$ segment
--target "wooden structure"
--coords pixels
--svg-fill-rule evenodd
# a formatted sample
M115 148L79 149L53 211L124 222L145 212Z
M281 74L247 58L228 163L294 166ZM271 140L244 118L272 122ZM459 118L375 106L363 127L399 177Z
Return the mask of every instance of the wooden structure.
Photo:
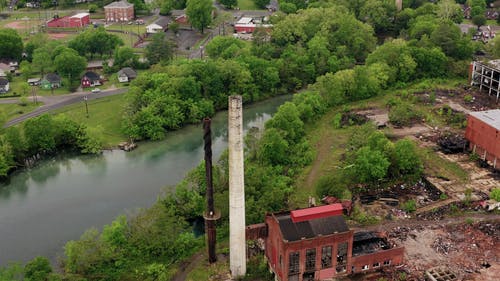
M263 238L265 242L265 254L271 269L275 274L276 280L285 281L329 280L354 273L367 272L379 269L385 266L402 264L405 249L401 247L392 248L385 237L379 233L371 232L355 232L349 229L342 215L342 204L329 205L266 215L265 224L252 225L247 227L247 239Z
M467 126L465 134L466 139L470 142L469 146L472 151L480 156L483 160L491 162L493 167L497 168L500 157L500 109L496 109L494 110L482 111L469 113L467 120Z

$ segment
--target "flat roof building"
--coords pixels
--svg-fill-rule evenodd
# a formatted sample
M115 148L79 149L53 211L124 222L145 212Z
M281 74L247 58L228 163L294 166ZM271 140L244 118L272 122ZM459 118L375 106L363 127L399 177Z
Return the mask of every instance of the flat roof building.
M500 158L500 109L493 110L489 110L469 113L467 120L467 126L465 134L466 139L469 141L469 148L475 153L480 156L480 158L486 161L490 161L493 167L497 168L498 164L497 162Z

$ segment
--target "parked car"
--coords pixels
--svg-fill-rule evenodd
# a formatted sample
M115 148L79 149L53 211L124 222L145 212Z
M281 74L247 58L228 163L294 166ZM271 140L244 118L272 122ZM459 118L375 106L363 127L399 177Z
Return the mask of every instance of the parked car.
M93 93L99 93L101 90L99 88L95 88L90 91Z

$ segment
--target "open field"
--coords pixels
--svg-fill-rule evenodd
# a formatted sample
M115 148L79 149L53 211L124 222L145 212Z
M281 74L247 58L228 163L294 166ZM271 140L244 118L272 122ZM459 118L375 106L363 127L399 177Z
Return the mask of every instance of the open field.
M41 105L40 103L36 104L35 104L31 102L27 102L25 106L18 104L0 104L0 119L4 121L14 118L31 111Z
M86 117L86 110L84 100L80 103L68 106L54 112L54 114L63 114L67 116L71 119L77 122L86 124L91 129L102 131L104 147L111 147L115 146L120 142L126 140L127 138L121 131L121 123L124 110L126 103L126 95L117 95L89 101L88 104L89 118Z
M241 8L239 9L242 10L258 10L258 9L253 0L238 0L237 3L237 7Z

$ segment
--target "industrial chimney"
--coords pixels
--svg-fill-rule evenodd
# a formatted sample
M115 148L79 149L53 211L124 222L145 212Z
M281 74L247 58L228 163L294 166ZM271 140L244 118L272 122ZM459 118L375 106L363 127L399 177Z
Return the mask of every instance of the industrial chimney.
M206 180L206 185L207 210L204 214L205 224L205 231L207 235L208 255L208 260L210 264L216 262L216 230L215 223L220 217L220 212L216 212L214 207L213 192L212 167L212 160L211 137L211 119L206 117L203 121L204 139L205 162Z
M246 251L245 228L245 204L244 181L244 174L243 133L242 96L229 96L228 131L229 165L229 211L230 233L230 266L231 276L235 278L246 275Z
M402 10L402 0L397 0L395 1L396 5L396 8L398 12Z

